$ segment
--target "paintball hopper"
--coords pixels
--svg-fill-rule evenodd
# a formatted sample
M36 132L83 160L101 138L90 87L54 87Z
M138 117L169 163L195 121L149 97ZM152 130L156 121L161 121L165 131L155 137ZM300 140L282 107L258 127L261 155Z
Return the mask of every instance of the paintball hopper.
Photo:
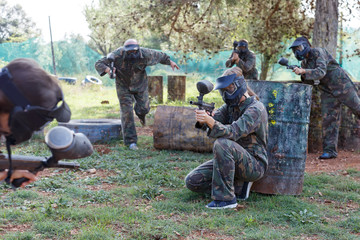
M280 65L288 67L288 59L283 57L281 57L278 61L278 62Z
M202 80L198 82L197 83L196 85L198 90L200 94L204 95L209 93L213 90L214 86L210 81L206 80Z
M76 159L85 157L89 156L93 153L93 149L92 145L86 136L82 133L75 133L71 130L62 126L58 126L53 128L49 131L45 137L45 142L50 149L53 155L53 158L57 160L66 159Z

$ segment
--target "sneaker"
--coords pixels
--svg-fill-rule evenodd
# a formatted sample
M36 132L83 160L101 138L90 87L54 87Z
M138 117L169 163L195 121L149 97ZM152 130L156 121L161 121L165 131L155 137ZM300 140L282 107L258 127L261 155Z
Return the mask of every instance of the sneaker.
M335 158L338 156L336 154L328 153L323 153L320 157L319 155L319 159L330 159Z
M236 197L234 197L234 199L230 201L225 201L215 200L209 203L206 207L212 209L222 209L231 208L235 208L237 205Z
M138 150L137 144L135 143L133 143L129 145L129 149L132 150Z
M248 199L251 187L252 187L253 182L244 182L241 193L239 194L241 195L237 195L237 199L240 200L244 200Z
M139 119L142 126L146 126L146 115L142 115L138 116Z

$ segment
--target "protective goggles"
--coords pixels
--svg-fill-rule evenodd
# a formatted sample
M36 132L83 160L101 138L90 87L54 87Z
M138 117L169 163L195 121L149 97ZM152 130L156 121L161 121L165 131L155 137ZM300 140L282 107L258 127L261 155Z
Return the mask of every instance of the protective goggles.
M295 54L296 51L300 51L300 52L304 50L305 48L303 44L301 44L297 46L291 48L294 54Z

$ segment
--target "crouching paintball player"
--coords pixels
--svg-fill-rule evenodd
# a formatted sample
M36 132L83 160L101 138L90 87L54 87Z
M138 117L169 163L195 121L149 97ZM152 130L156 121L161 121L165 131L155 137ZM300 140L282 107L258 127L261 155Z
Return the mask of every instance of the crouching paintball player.
M215 111L213 116L209 116L205 110L195 110L196 115L197 125L203 128L206 124L208 136L216 139L213 146L213 150L214 158L202 164L193 170L186 176L185 181L187 188L195 192L210 193L213 200L205 207L213 209L235 208L237 205L237 200L245 200L249 197L249 193L253 182L262 178L266 170L268 164L267 151L268 125L268 117L266 109L253 92L247 85L240 68L236 67L225 71L223 75L217 79L215 89L219 90L225 104Z
M318 158L323 159L337 158L337 149L340 121L341 104L344 104L352 110L354 114L360 118L360 99L357 93L356 87L347 74L339 65L336 60L332 57L326 49L318 47L312 48L309 40L305 37L298 37L293 43L290 48L293 52L297 60L301 61L301 67L296 67L292 71L301 76L301 80L304 81L319 80L319 87L321 95L322 126L323 140L323 154Z
M44 126L55 118L60 122L67 122L70 120L71 112L64 100L64 96L56 78L45 71L32 59L19 58L10 62L9 64L0 70L0 134L6 138L6 144L11 167L11 151L10 146L21 143L30 139L34 131L38 131ZM25 178L20 186L24 186L36 180L36 176L31 172L27 170L14 170L5 168L0 170L0 181L5 180L10 184L16 179Z
M111 53L108 56L101 59L96 62L95 67L100 76L104 76L107 72L111 78L116 78L116 89L120 105L121 115L122 131L124 140L124 144L133 150L137 150L137 135L134 120L133 109L140 120L140 121L143 126L146 124L145 117L150 110L147 75L145 70L147 66L151 66L160 63L166 65L170 65L173 70L179 68L175 62L171 61L169 56L167 54L157 51L141 47L135 39L130 39L125 41L124 45ZM136 102L133 108L133 101Z

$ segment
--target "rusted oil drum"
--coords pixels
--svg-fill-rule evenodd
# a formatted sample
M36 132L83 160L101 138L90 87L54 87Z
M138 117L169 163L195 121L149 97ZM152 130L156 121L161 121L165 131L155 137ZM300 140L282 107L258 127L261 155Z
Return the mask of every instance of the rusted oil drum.
M266 107L269 115L268 159L269 163L268 169L263 178L253 184L252 191L268 194L298 195L302 192L307 149L308 134L311 105L312 86L300 83L288 82L260 81L248 81L248 86L252 88Z
M195 123L196 123L194 110L197 108L186 107L168 106L157 106L154 118L153 133L154 147L158 149L187 150L199 152L211 152L212 150L213 143L215 139L210 138L207 136L205 131L195 128Z
M341 114L341 123L339 131L338 148L351 151L355 151L360 153L360 120L356 115L352 113L351 109L344 105L342 105ZM354 83L357 89L358 94L360 97L360 82L356 82Z
M68 128L72 130L77 133L82 133L87 136L91 143L102 143L107 142L114 139L121 139L122 135L121 120L115 119L77 119L75 120L71 120L66 123L59 122L59 126L63 126Z

